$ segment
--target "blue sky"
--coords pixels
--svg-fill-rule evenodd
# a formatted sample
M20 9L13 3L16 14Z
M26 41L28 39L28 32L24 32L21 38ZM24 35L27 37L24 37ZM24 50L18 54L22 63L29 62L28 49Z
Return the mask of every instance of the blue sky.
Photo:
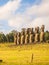
M31 7L33 5L37 4L37 5L41 3L42 0L22 0L21 3L21 4L18 10L16 10L16 13L20 12L24 12L27 7Z
M46 25L46 28L48 30L49 29L48 26L46 25L46 20L48 24L49 14L48 14L49 12L48 11L49 11L49 8L47 10L46 9L47 7L49 7L49 5L48 4L49 4L49 1L47 0L44 1L44 0L0 0L0 9L1 11L0 11L0 24L1 26L0 26L0 31L3 31L4 33L6 33L12 30L15 29L15 30L21 30L22 27L29 27L29 26L31 27L31 26L33 27L37 25L37 26L40 26L40 23L42 25L42 24L45 24ZM35 23L38 21L38 24ZM40 22L40 21L43 21L43 22ZM45 7L44 6L45 5ZM36 10L38 10L36 11ZM46 12L48 12L46 13ZM48 3L48 4L47 3ZM48 5L48 6L47 6ZM46 11L45 10L46 10ZM45 20L44 20L45 19ZM44 21L45 21L45 22Z
M30 5L33 4L33 2L35 2L35 0L32 0L30 1L30 0L28 0L26 1L26 0L23 0L21 2L22 5L20 7L18 10L16 10L16 14L17 12L21 12L24 11L27 5ZM1 25L2 28L1 29L3 28L4 29L6 30L9 29L10 27L8 27L8 24L6 20L0 20L0 24L3 24ZM0 7L6 5L10 0L0 0ZM12 0L11 0L12 1ZM15 13L15 12L14 12Z
M4 6L9 0L0 0L0 6Z

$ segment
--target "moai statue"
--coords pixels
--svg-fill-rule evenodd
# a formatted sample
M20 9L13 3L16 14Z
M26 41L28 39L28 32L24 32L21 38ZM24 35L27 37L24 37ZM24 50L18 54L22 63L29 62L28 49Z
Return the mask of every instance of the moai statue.
M34 42L34 32L32 27L31 30L32 42Z
M25 44L29 43L29 38L28 35L29 37L28 33L28 29L25 29Z
M17 46L17 33L15 33L14 36L14 42Z
M20 32L18 32L17 35L17 45L21 44L20 43Z
M31 43L29 42L30 40L29 41L30 33L30 28L27 28L27 33L28 31L27 35L28 33L28 43Z
M35 30L35 42L38 42L39 40L39 27L36 27Z
M25 42L25 28L23 28L21 32L21 44L24 44Z
M44 30L45 26L43 24L41 27L40 38L40 42L44 42Z
M32 43L34 39L33 32L33 28L30 28L29 35L29 43Z
M38 39L38 43L40 40L40 34L39 27L37 27Z

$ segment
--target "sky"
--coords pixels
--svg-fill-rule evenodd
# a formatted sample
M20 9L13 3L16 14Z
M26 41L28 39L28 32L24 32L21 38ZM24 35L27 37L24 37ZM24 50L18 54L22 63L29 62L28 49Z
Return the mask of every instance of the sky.
M23 28L33 27L34 28L38 26L40 27L42 27L40 26L44 24L45 26L45 30L48 30L49 32L49 0L0 0L0 32L4 32L5 34L8 33L13 30L21 31L22 27Z

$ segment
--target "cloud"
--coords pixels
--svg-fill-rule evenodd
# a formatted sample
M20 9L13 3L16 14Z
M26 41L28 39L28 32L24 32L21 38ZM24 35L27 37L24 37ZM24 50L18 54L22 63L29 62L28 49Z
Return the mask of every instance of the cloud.
M25 23L26 24L29 22L29 18L28 20L29 17L25 17L25 15L17 14L14 18L9 20L8 22L9 26L14 27L18 30L20 31L22 27L25 27L26 27ZM24 25L25 25L25 26L24 26Z
M0 19L7 19L7 20L11 18L12 18L13 14L15 11L16 10L19 8L21 0L12 0L14 1L11 0L3 6L0 7Z
M40 26L43 24L47 27L44 29L49 30L49 0L41 0L41 3L39 4L35 4L31 6L25 7L27 8L23 11L25 12L21 12L14 14L16 10L18 10L20 6L21 4L22 6L21 1L23 0L10 0L7 4L1 7L0 8L0 19L4 19L7 20L8 24L8 26L12 28L13 29L15 29L19 31L22 29L20 28L24 28L25 26L25 28L29 27L33 27Z
M45 17L39 17L33 20L31 24L28 26L32 27L30 26L34 27L38 26L41 27L41 25L45 25L45 30L49 30L49 16Z
M49 19L49 0L42 0L41 4L37 5L36 4L31 6L32 7L28 7L25 11L24 13L16 14L16 16L12 19L11 19L8 21L9 25L9 26L14 27L18 30L19 30L23 27L30 27L41 26L43 24L47 27L45 28L49 30L49 26L48 28L49 24L48 26L49 22L48 23Z
M39 5L35 5L27 9L26 14L29 15L41 16L45 16L49 15L49 1L45 2L43 2ZM46 1L47 0L45 0L45 1Z

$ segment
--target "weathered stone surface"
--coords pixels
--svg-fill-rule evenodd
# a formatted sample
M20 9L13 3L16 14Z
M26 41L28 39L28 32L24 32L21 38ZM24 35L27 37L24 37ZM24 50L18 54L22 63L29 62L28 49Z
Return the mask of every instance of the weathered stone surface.
M41 32L40 35L40 42L43 42L44 40L44 32Z
M34 39L34 35L33 28L30 28L29 33L29 43L32 43Z
M20 43L20 38L21 40L20 36L20 32L18 32L17 35L17 45L21 44Z
M21 38L21 44L24 44L24 35L22 35Z
M32 43L33 41L33 34L30 34L29 41L29 43Z
M17 44L17 33L15 33L14 36L14 43Z
M35 30L35 42L38 42L39 40L39 27L36 27Z
M25 37L25 44L28 44L28 34L26 34Z
M44 30L45 26L43 24L41 27L40 38L40 42L44 42Z
M25 44L29 43L29 39L28 30L27 28L25 31Z
M21 34L21 44L24 44L24 31L22 29Z
M25 44L25 30L27 29L23 28L22 27L21 36L21 44Z
M39 34L37 32L35 35L35 42L38 42L39 40Z

